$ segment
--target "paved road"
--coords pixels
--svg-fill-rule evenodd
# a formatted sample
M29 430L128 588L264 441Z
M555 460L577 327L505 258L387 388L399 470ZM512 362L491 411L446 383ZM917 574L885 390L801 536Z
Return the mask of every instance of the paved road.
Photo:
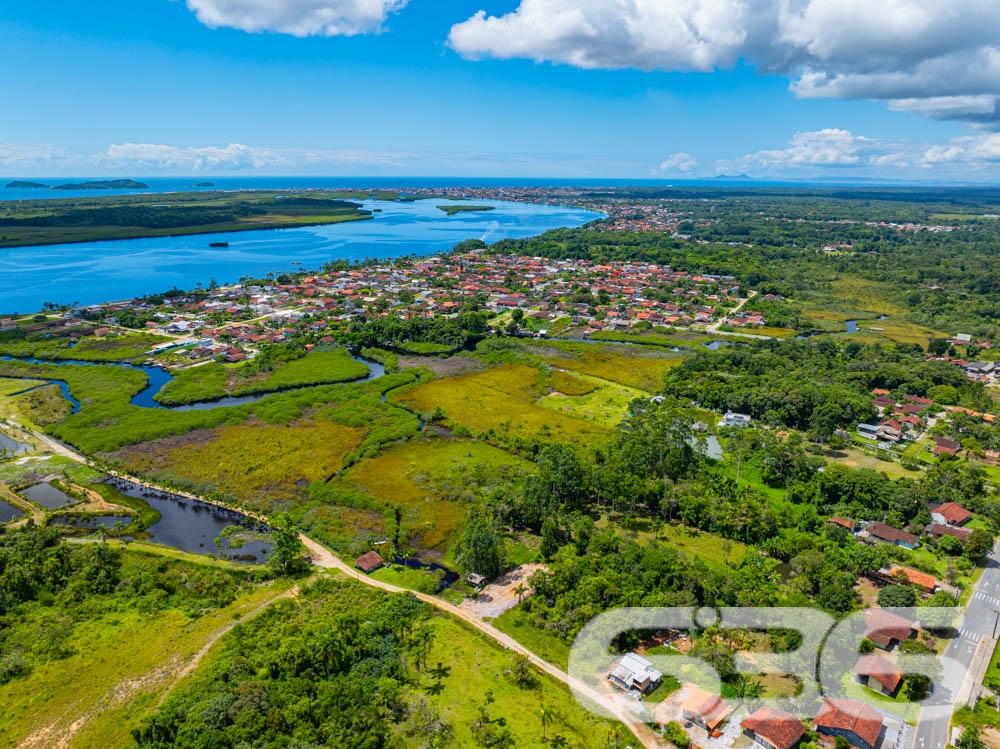
M943 685L938 686L957 698L962 688L979 645L983 638L992 636L1000 608L1000 542L988 556L988 563L970 598L966 612L958 628L958 633L945 650L945 657L954 662L944 675ZM921 720L914 733L911 749L943 749L949 742L949 730L952 707L942 709L926 708L921 714Z

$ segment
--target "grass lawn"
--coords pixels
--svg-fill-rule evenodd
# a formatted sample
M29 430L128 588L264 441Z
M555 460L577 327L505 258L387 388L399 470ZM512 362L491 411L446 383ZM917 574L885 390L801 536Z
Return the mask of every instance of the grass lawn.
M378 569L369 575L371 578L385 582L404 588L430 594L436 593L440 582L435 574L427 570L419 570L397 565L393 565Z
M894 697L873 690L857 682L852 673L845 675L845 687L844 694L848 697L873 702L881 709L897 716L909 724L915 724L919 716L921 708L921 702L909 702L906 697L906 686L905 679Z
M521 365L499 367L483 372L427 382L399 396L399 400L418 412L427 413L439 406L450 421L464 426L476 434L503 442L518 437L525 439L552 437L567 443L583 446L603 443L611 437L611 430L590 422L543 408L535 404L540 374L535 368Z
M497 629L512 637L539 657L555 665L565 671L568 667L570 645L556 635L534 626L526 616L516 606L495 619L490 623Z
M867 468L884 473L891 478L918 478L923 474L919 471L912 471L905 468L898 462L881 460L878 456L862 450L848 448L837 451L838 457L824 456L829 463L839 463L852 468L861 469Z
M194 618L178 610L169 610L151 615L130 611L109 611L96 618L76 625L66 645L69 657L37 666L26 676L0 686L0 745L16 746L34 732L52 726L52 741L43 740L40 745L57 746L57 738L73 721L84 716L89 718L70 746L87 747L123 746L130 742L129 730L138 724L154 706L176 672L195 655L217 631L232 624L237 614L246 614L287 588L288 582L280 582L257 588L225 608Z
M683 528L679 522L667 524L653 520L645 529L631 529L640 541L658 540L684 552L693 558L700 558L713 565L727 566L726 544L729 544L728 565L737 566L741 564L747 552L747 546L737 541L729 541L710 533L692 528ZM597 528L605 528L611 524L606 514L596 522ZM647 528L653 526L652 530Z

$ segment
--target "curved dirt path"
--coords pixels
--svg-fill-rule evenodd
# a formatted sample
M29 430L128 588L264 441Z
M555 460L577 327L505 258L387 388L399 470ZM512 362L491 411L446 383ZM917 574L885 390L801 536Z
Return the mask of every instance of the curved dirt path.
M410 593L422 601L466 622L498 643L504 648L525 656L538 668L599 705L628 727L646 749L658 749L670 746L659 738L646 724L638 720L628 709L539 657L508 635L466 611L434 596L399 587L367 576L352 568L319 543L300 533L300 539L309 552L314 564L322 568L338 570L364 584L393 593Z

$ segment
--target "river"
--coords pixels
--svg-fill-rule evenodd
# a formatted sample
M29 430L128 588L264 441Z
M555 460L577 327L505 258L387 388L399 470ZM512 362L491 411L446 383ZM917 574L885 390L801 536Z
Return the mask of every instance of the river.
M378 210L373 219L310 227L64 244L0 249L0 314L40 310L45 302L91 304L126 299L176 288L193 289L200 283L207 286L213 278L220 284L234 283L244 276L262 277L266 273L318 268L328 261L425 255L447 251L460 241L473 238L489 242L537 235L554 228L580 226L604 215L585 209L506 201L477 200L474 204L494 206L493 211L461 212L449 217L437 207L442 199L400 202L368 200L362 202L367 210ZM227 242L229 247L211 248L213 242Z

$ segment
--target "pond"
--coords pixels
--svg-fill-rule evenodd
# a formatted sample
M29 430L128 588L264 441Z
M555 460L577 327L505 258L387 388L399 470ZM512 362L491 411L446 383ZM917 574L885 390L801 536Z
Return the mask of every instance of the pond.
M17 441L12 438L0 433L0 454L6 453L8 456L13 455L21 455L31 451L31 445Z
M31 486L19 492L33 502L48 510L55 510L75 502L75 499L51 484L46 482L42 482Z
M251 533L267 534L269 529L237 511L164 492L151 490L127 481L111 478L107 482L124 495L143 500L160 513L161 519L145 530L152 542L189 552L205 554L223 558L215 543L216 539L226 526L241 526ZM238 561L262 563L273 544L254 539L233 552ZM228 548L224 541L222 552Z
M108 530L112 530L117 523L127 526L132 520L131 516L58 516L50 519L50 525L58 525L67 527L94 530L101 528Z
M6 523L19 518L24 514L19 509L1 500L0 501L0 524Z

